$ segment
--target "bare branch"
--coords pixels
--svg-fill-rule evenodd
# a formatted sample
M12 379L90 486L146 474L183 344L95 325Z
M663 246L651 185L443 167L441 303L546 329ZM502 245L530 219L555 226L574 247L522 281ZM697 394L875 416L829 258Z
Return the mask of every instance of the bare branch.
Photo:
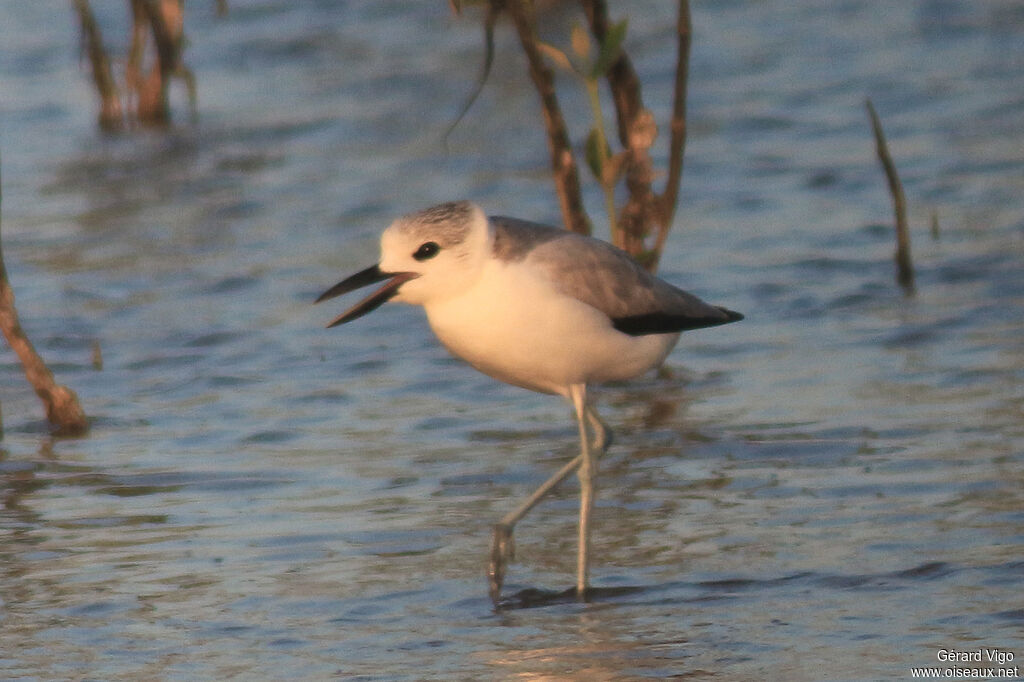
M654 251L659 257L674 217L683 171L687 129L687 98L689 63L692 29L689 0L679 0L677 23L677 57L670 136L670 151L668 175L664 190L660 198L659 230Z
M60 435L78 435L88 431L88 422L75 393L67 387L56 383L52 373L38 354L20 324L15 304L14 295L8 279L3 260L2 247L0 247L0 327L9 344L21 360L27 379L43 403L47 418Z
M168 76L177 71L180 63L180 49L183 23L181 0L136 0L142 7L150 23L156 46L161 72Z
M121 128L123 124L122 108L118 88L112 74L108 57L102 43L101 33L87 0L73 0L79 17L84 47L89 57L93 80L101 101L99 120L101 128L105 130L115 130Z
M553 73L546 63L538 46L539 41L536 30L536 23L531 0L511 0L507 7L515 25L520 41L528 60L531 77L540 97L546 126L553 177L558 195L564 224L567 229L583 234L590 234L590 224L583 205L577 168L565 122L556 96Z
M131 0L132 20L131 42L128 51L124 74L125 87L130 97L135 97L135 110L138 111L138 94L142 87L143 81L141 73L149 33L147 25L146 14L140 0ZM133 106L130 101L127 106Z
M621 52L608 71L607 77L617 114L619 140L622 145L628 148L629 142L629 126L643 108L640 81L626 52ZM606 3L602 0L580 0L592 31L599 44L603 44L609 29L609 21Z
M626 29L625 22L611 23L606 0L579 0L598 48L598 58L583 71L569 65L585 81L596 123L587 144L588 160L604 190L613 242L628 252L650 271L655 270L674 216L681 181L686 133L686 91L688 76L691 27L688 0L680 0L677 27L679 49L671 126L668 178L664 191L659 195L653 189L655 173L651 150L659 132L654 116L644 105L640 80L630 59L621 46ZM567 229L589 234L589 224L582 205L578 174L568 133L557 99L552 71L545 57L569 62L563 53L538 41L533 0L487 0L489 4L488 22L485 28L489 40L494 14L499 8L508 11L512 18L528 61L531 77L540 97L547 131L553 176ZM602 77L606 80L615 107L618 138L624 150L617 153L602 143L603 130L598 81ZM573 47L578 55L588 59L593 52L591 40L579 29L573 29ZM628 196L620 209L615 206L614 193L618 178L624 181ZM462 5L461 0L449 0L457 13ZM651 231L657 229L653 247L649 247Z
M653 223L662 223L659 202L652 189L654 173L650 150L657 136L657 126L652 114L643 104L640 80L628 56L621 50L605 74L616 110L619 138L626 151L624 167L624 174L628 197L618 221L621 229L618 245L636 258L652 272L657 266L657 249L650 253L645 242ZM592 31L599 44L604 44L610 29L606 0L580 0Z
M906 214L906 203L903 188L889 151L879 117L870 99L866 99L866 104L876 144L876 152L885 172L892 198L895 220L896 242L895 260L897 267L897 281L907 294L912 294L914 290L914 271L910 251L910 239Z
M166 93L172 76L182 71L181 52L183 29L183 13L181 0L132 0L134 22L132 48L130 53L128 78L134 81L137 98L136 114L141 122L161 124L166 123L170 117ZM147 25L155 43L156 63L145 77L140 76L142 53L145 46Z

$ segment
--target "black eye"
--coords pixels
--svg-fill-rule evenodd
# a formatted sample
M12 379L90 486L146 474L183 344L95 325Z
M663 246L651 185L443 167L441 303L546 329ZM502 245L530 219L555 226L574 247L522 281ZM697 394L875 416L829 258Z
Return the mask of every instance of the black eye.
M431 258L437 255L440 250L440 246L435 242L430 241L422 244L413 255L413 258L418 261L423 261Z

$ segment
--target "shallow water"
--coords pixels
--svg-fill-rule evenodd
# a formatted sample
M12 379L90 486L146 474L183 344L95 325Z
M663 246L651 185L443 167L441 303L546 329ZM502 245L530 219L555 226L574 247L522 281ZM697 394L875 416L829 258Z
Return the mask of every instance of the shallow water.
M660 274L705 298L748 314L741 324L685 335L662 375L599 391L599 405L617 440L601 465L595 535L594 598L586 605L556 595L574 582L576 489L568 484L520 525L503 609L489 604L483 572L491 524L575 452L575 429L568 406L482 377L445 355L417 310L393 305L342 329L323 330L340 305L309 306L316 293L376 258L376 235L396 214L450 198L473 197L493 213L557 220L535 98L507 27L498 36L499 61L480 100L443 148L440 139L471 87L481 60L479 27L450 17L445 3L270 2L232 2L227 18L216 19L212 3L190 3L188 60L199 85L199 120L191 124L179 91L173 130L104 137L95 131L92 93L77 60L74 20L65 4L0 3L0 81L4 248L23 323L59 378L80 393L94 426L85 439L52 439L13 354L0 355L4 439L0 444L0 677L33 679L645 679L904 679L915 666L968 666L937 661L938 650L999 650L1024 659L1024 267L1024 11L1014 2L696 3L689 142L679 217ZM862 105L869 94L880 112L910 200L919 292L906 298L894 284L889 200ZM633 3L627 46L645 78L645 98L663 118L673 69L672 3ZM554 37L574 15L549 14ZM591 186L587 199L596 218L602 201ZM928 233L930 211L939 215L939 238Z

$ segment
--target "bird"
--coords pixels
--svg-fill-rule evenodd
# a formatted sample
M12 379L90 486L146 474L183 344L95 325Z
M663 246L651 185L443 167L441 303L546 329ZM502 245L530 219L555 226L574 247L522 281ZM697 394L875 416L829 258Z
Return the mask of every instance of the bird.
M580 453L494 525L487 570L489 596L497 606L509 562L514 554L513 531L515 524L574 470L581 484L575 594L585 600L589 584L591 517L595 494L596 460L610 444L610 430L587 399L590 385L633 379L660 366L677 343L681 332L740 321L744 315L727 308L711 305L647 272L627 253L602 240L558 228L509 217L489 216L474 202L463 200L440 204L399 217L380 235L380 261L338 282L315 299L317 303L384 281L383 285L330 321L328 328L351 322L391 301L423 306L429 325L444 348L482 373L508 384L565 398L572 404L579 433Z

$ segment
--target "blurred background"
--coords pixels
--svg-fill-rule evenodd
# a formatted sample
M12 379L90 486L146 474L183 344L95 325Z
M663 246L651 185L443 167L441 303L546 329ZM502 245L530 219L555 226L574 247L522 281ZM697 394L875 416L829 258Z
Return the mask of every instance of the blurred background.
M194 113L184 80L171 82L168 123L105 133L73 3L0 0L0 140L4 255L23 326L59 379L78 393L92 426L84 438L54 438L14 353L0 350L0 629L0 676L13 679L662 679L892 679L935 664L938 649L1003 649L1021 658L1024 471L1024 5L1008 0L694 1L686 164L676 218L658 273L675 284L747 315L743 323L684 335L664 374L598 391L599 408L617 435L598 478L592 602L493 610L483 573L492 523L576 452L576 430L566 404L485 378L445 354L417 309L393 305L342 329L323 329L342 305L310 306L318 292L377 259L377 236L396 215L447 200L471 197L489 212L559 224L540 109L513 28L498 22L492 73L471 111L443 141L479 74L484 53L480 11L469 6L459 18L444 1L196 0L185 5L183 57L196 85ZM506 590L570 588L575 562L576 487L569 483L521 524ZM663 134L654 149L662 168L675 65L675 3L645 0L610 4L612 19L629 18L625 44ZM908 198L918 292L906 296L894 280L891 204L863 105L870 96L881 116ZM131 18L124 1L95 0L90 4L117 72L129 46ZM582 146L590 121L583 87L561 74L558 85L574 145ZM542 6L543 37L563 44L581 14L573 2ZM600 189L584 172L584 198L599 237L607 234Z

